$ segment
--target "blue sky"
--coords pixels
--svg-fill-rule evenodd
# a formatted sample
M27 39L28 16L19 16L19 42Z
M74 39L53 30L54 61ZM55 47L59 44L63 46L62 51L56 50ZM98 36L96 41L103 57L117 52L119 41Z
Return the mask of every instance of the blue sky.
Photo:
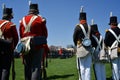
M74 29L76 24L79 23L79 15L80 7L83 6L84 6L84 10L87 14L87 20L88 24L91 24L91 19L94 19L94 24L95 22L98 26L100 32L104 37L105 31L106 29L110 28L108 24L109 22L110 12L113 12L113 15L118 17L118 23L120 20L120 5L119 7L120 1L118 0L31 0L33 4L34 3L38 3L39 6L40 14L41 15L47 19L48 37L48 46L53 45L66 47L66 45L73 44L73 35ZM14 18L12 21L16 24L18 30L19 26L19 20L24 16L28 14L29 8L28 1L30 0L0 0L0 5L2 6L2 3L5 3L6 7L10 7L13 8ZM0 13L1 17L0 18L2 18L2 8L1 6L0 9Z

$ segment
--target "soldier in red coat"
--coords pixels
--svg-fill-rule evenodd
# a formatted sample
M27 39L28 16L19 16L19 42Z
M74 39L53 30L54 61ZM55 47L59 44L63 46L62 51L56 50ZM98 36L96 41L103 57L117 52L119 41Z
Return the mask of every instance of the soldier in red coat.
M44 44L47 44L47 38L48 34L46 26L45 22L46 23L44 18L43 17L39 15L38 4L30 4L30 7L29 14L23 17L23 18L20 22L19 33L20 31L20 36L21 40L23 40L29 38L30 38L30 40L29 45L26 44L27 49L25 49L30 51L26 54L25 53L24 51L23 53L24 62L25 76L25 80L42 80L42 77L40 76L41 68L41 63L43 55L45 48L44 49Z
M9 50L6 48L2 46L4 45L0 44L0 47L3 47L3 49L7 50L5 51L1 49L0 50L0 80L9 80L10 70L11 64L13 60L13 53L16 46L18 42L18 35L17 31L16 26L12 21L11 23L11 19L13 19L13 17L12 8L5 8L4 6L3 12L3 16L1 21L0 19L0 38L8 41L11 42L9 49ZM2 43L1 41L0 43ZM9 46L8 44L7 46Z

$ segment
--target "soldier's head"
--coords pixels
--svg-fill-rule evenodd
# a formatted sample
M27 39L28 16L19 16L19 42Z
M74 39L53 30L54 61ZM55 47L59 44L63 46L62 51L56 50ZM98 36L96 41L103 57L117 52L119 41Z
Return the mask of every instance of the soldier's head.
M86 23L87 17L86 19L86 14L87 13L83 12L83 6L81 6L81 9L79 15L79 20L81 24L82 24Z
M99 32L97 24L93 24L92 26L91 24L91 33L97 35L99 34Z
M29 14L37 14L35 15L39 14L38 5L39 4L30 4L29 9Z
M86 13L85 12L81 12L79 16L79 20L81 21L82 20L86 20Z
M12 8L4 8L3 11L3 15L2 19L11 20L13 17L13 13Z
M116 16L111 16L110 19L109 25L113 26L117 26L118 25L117 18Z

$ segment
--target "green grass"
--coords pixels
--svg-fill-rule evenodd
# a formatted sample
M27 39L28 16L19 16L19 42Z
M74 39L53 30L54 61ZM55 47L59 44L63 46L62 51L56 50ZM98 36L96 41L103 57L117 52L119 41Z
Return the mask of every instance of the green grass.
M15 80L24 80L24 70L22 62L20 58L16 58L18 59L15 59L15 66L16 78ZM10 75L10 80L12 80L11 77ZM12 74L11 73L11 75L12 75Z
M49 61L49 67L47 69L48 76L48 80L77 80L78 79L76 67L76 61L75 56L74 58L62 59L52 59L50 63Z
M75 55L74 57L65 59L61 59L57 58L48 59L48 63L47 74L48 79L46 80L78 80L78 72L76 66L76 60ZM15 64L16 76L16 80L24 80L24 70L23 65L21 59L15 59ZM106 74L107 78L109 78L111 77L111 71L110 64L106 64ZM92 68L92 79L90 80L95 80L94 76L94 72ZM10 75L10 80L12 80L11 77ZM108 80L110 79L106 79Z

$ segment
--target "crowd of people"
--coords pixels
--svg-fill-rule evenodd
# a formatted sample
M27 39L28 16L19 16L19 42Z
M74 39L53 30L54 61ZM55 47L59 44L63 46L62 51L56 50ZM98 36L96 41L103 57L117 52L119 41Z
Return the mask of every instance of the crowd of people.
M119 54L120 48L120 25L119 25L117 20L117 16L113 16L111 12L110 19L110 21L108 25L110 26L110 29L107 29L105 33L105 37L103 39L103 37L99 31L98 28L97 24L94 24L94 20L91 20L91 25L88 25L87 20L86 14L83 10L83 7L81 7L80 16L79 14L79 19L80 23L77 24L74 30L73 36L73 40L75 45L77 49L76 55L77 65L78 72L79 76L79 80L91 80L91 67L93 63L93 66L96 80L106 80L106 72L105 63L108 62L110 63L112 72L112 76L111 80L120 80L120 58Z

